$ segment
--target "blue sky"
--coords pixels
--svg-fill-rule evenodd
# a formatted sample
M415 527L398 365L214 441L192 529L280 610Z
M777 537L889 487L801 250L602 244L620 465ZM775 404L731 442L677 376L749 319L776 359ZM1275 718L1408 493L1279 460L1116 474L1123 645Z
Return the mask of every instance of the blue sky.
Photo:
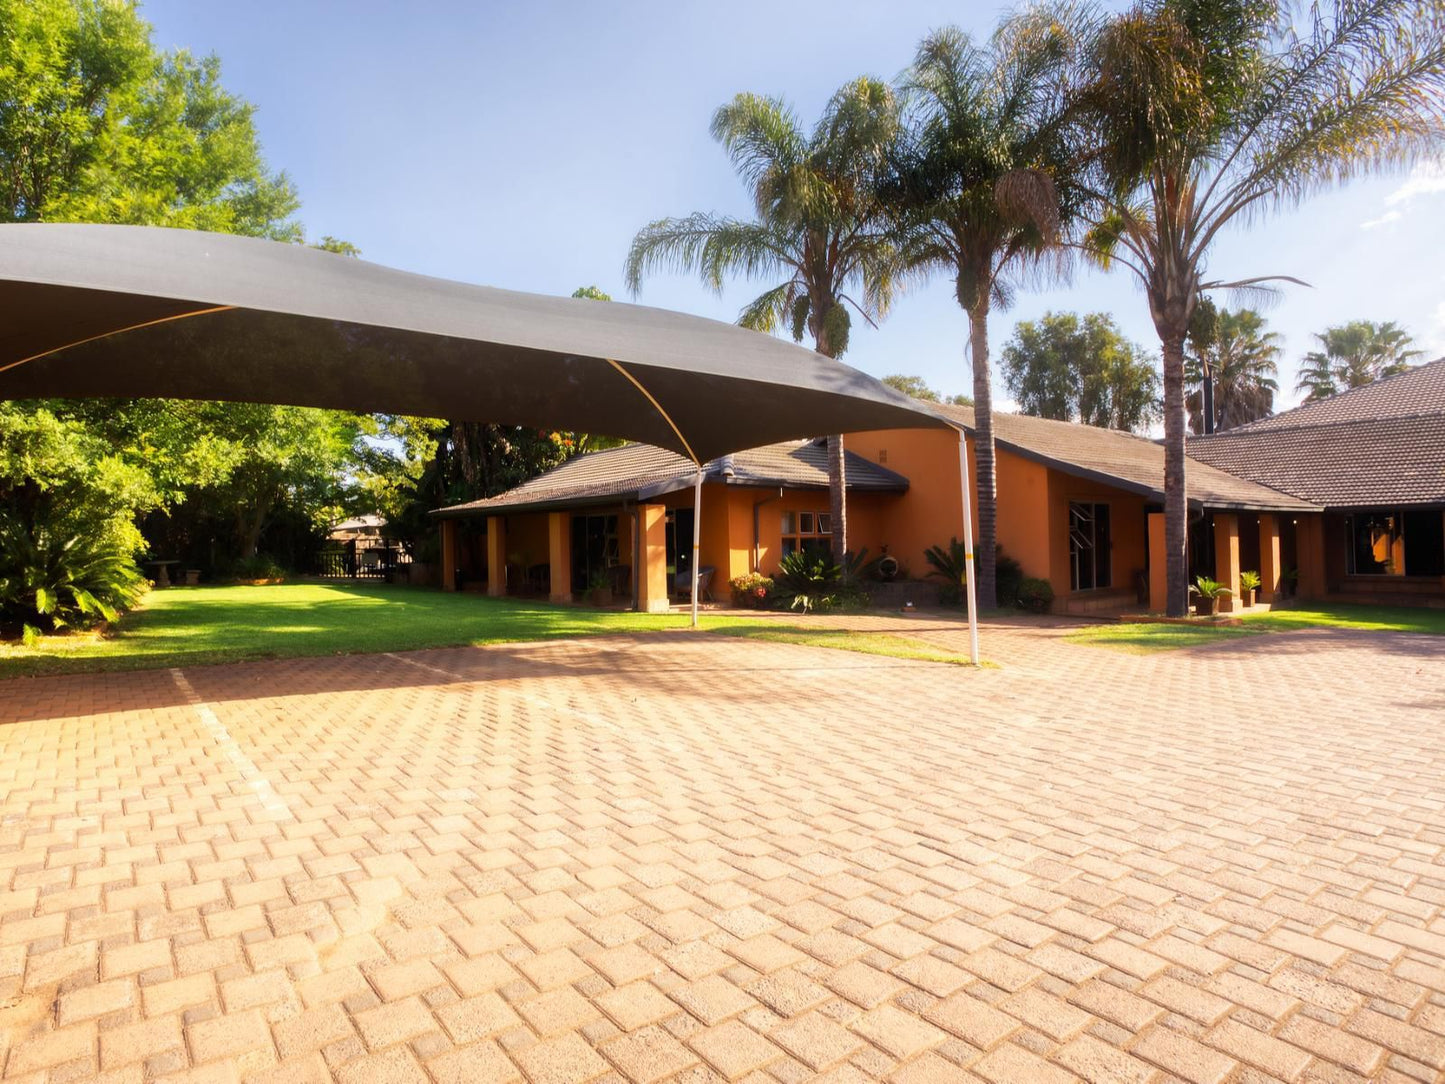
M651 219L704 209L746 215L748 202L724 154L706 133L713 109L741 90L785 96L809 122L837 86L861 73L891 78L908 63L919 37L951 22L985 35L1004 7L914 0L884 4L823 0L595 4L372 0L149 0L142 6L159 46L219 54L227 86L256 104L258 125L270 163L292 175L304 200L301 217L313 239L329 233L359 245L366 259L422 273L557 295L591 283L624 300L621 266L633 233ZM1265 315L1284 339L1281 406L1293 403L1294 363L1314 345L1311 333L1350 319L1396 320L1434 357L1445 353L1445 169L1425 166L1412 173L1357 182L1233 231L1214 249L1211 274L1231 278L1278 272L1307 280L1313 288L1290 287ZM879 329L856 328L846 361L874 375L916 373L947 393L969 390L972 377L963 353L967 323L942 279L905 296ZM1125 273L1086 272L1065 286L1020 294L1014 308L991 321L995 353L1017 321L1053 311L1108 311L1131 338L1158 349L1142 295ZM765 284L738 283L718 299L689 277L659 276L648 281L638 301L729 320Z

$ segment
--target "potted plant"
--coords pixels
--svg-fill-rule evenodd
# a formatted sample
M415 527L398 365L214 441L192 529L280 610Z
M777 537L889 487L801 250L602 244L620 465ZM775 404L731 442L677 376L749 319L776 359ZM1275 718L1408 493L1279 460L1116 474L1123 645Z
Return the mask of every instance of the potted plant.
M1255 571L1242 571L1240 575L1241 593L1241 603L1243 608L1249 608L1254 605L1261 582L1259 573Z
M1281 593L1286 597L1294 597L1297 592L1300 573L1299 567L1290 567L1284 569L1281 574L1280 585Z
M587 596L592 605L600 607L609 606L613 603L613 594L611 580L605 570L598 570L593 572L589 580Z
M1199 576L1190 590L1192 594L1196 595L1195 614L1200 617L1217 615L1219 611L1219 602L1221 598L1232 595L1231 591L1218 582L1208 577Z

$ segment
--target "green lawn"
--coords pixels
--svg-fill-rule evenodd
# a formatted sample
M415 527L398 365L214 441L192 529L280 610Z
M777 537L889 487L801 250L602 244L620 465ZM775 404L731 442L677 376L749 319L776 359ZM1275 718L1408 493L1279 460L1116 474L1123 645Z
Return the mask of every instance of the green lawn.
M1217 626L1157 623L1127 623L1093 626L1064 637L1070 642L1110 648L1131 653L1141 653L1190 647L1242 637L1312 628L1327 628L1369 631L1390 631L1445 635L1445 611L1416 608L1329 604L1240 614L1242 624L1235 626Z
M283 585L182 588L155 591L107 637L88 635L48 637L32 648L13 642L0 643L0 678L59 673L111 671L199 665L257 658L381 652L423 648L579 637L589 635L686 629L686 615L619 612L397 586L351 586L304 583ZM710 614L703 618L704 629L741 636L846 649L889 656L955 663L966 659L906 638L882 634L851 636L740 615Z

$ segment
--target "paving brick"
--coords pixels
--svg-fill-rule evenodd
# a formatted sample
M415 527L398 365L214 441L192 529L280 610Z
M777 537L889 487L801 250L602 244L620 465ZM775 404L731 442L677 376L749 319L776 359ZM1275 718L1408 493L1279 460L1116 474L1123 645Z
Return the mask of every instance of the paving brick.
M727 1080L735 1080L783 1056L783 1051L756 1032L736 1021L729 1021L715 1028L704 1030L692 1036L688 1041L692 1049Z
M833 1021L817 1012L811 1012L772 1029L768 1034L769 1039L816 1072L826 1070L850 1057L861 1045L859 1039Z
M352 1019L368 1048L375 1051L397 1043L406 1041L436 1028L437 1023L428 1009L418 998L413 997L357 1013ZM437 1015L456 1041L463 1042L484 1037L491 1032L479 1032L470 1022L474 1007L463 1010L457 1008L470 1002L458 1002L443 1008ZM455 1031L451 1022L454 1016L460 1018ZM467 1037L459 1037L459 1032Z
M890 1005L883 1005L864 1014L852 1022L851 1029L898 1060L904 1061L946 1040L947 1033L914 1015Z
M476 1042L454 1049L427 1062L426 1067L438 1084L511 1084L522 1079L520 1071L495 1042Z
M989 1050L1019 1030L1021 1021L966 993L961 993L935 1004L924 1012L926 1019L976 1047Z
M685 1070L699 1063L697 1056L662 1028L651 1025L603 1044L600 1050L632 1084L649 1084Z
M197 1064L222 1058L237 1057L252 1051L272 1049L271 1037L264 1018L257 1010L230 1014L199 1022L186 1028L187 1040Z
M1131 1048L1132 1053L1193 1084L1218 1084L1228 1079L1237 1067L1237 1063L1225 1054L1202 1045L1189 1037L1163 1026L1153 1026Z
M1072 1084L1079 1079L1072 1073L1061 1067L1050 1064L1022 1047L1006 1043L981 1058L970 1067L974 1073L993 1084L1013 1084L1027 1080L1031 1084Z
M437 1010L437 1017L455 1042L465 1043L488 1037L520 1023L520 1018L496 993L489 993L447 1004ZM412 1006L401 1019L406 1029L417 1028L406 1037L417 1034L431 1026L430 1017L417 1001L400 1003Z
M577 1034L568 1034L559 1038L548 1040L516 1052L513 1057L533 1084L575 1084L595 1078L608 1070L609 1065Z
M128 1065L143 1063L169 1051L185 1049L179 1016L164 1016L110 1029L100 1033L100 1066L106 1070L118 1069Z
M85 1020L124 1010L136 1003L135 985L128 979L119 979L84 987L63 995L57 1001L57 1022L63 1027Z
M429 1077L410 1050L403 1047L360 1058L342 1065L336 1072L337 1084L430 1084Z

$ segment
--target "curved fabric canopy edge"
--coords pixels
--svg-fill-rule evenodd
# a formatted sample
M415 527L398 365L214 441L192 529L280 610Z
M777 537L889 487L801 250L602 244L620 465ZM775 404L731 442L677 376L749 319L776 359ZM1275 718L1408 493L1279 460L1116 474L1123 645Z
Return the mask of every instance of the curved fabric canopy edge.
M244 237L150 227L11 223L0 228L0 398L165 397L270 402L577 430L643 441L704 461L740 449L825 433L890 428L947 427L947 423L876 380L808 349L726 323L649 307L529 294L417 275L306 247Z

